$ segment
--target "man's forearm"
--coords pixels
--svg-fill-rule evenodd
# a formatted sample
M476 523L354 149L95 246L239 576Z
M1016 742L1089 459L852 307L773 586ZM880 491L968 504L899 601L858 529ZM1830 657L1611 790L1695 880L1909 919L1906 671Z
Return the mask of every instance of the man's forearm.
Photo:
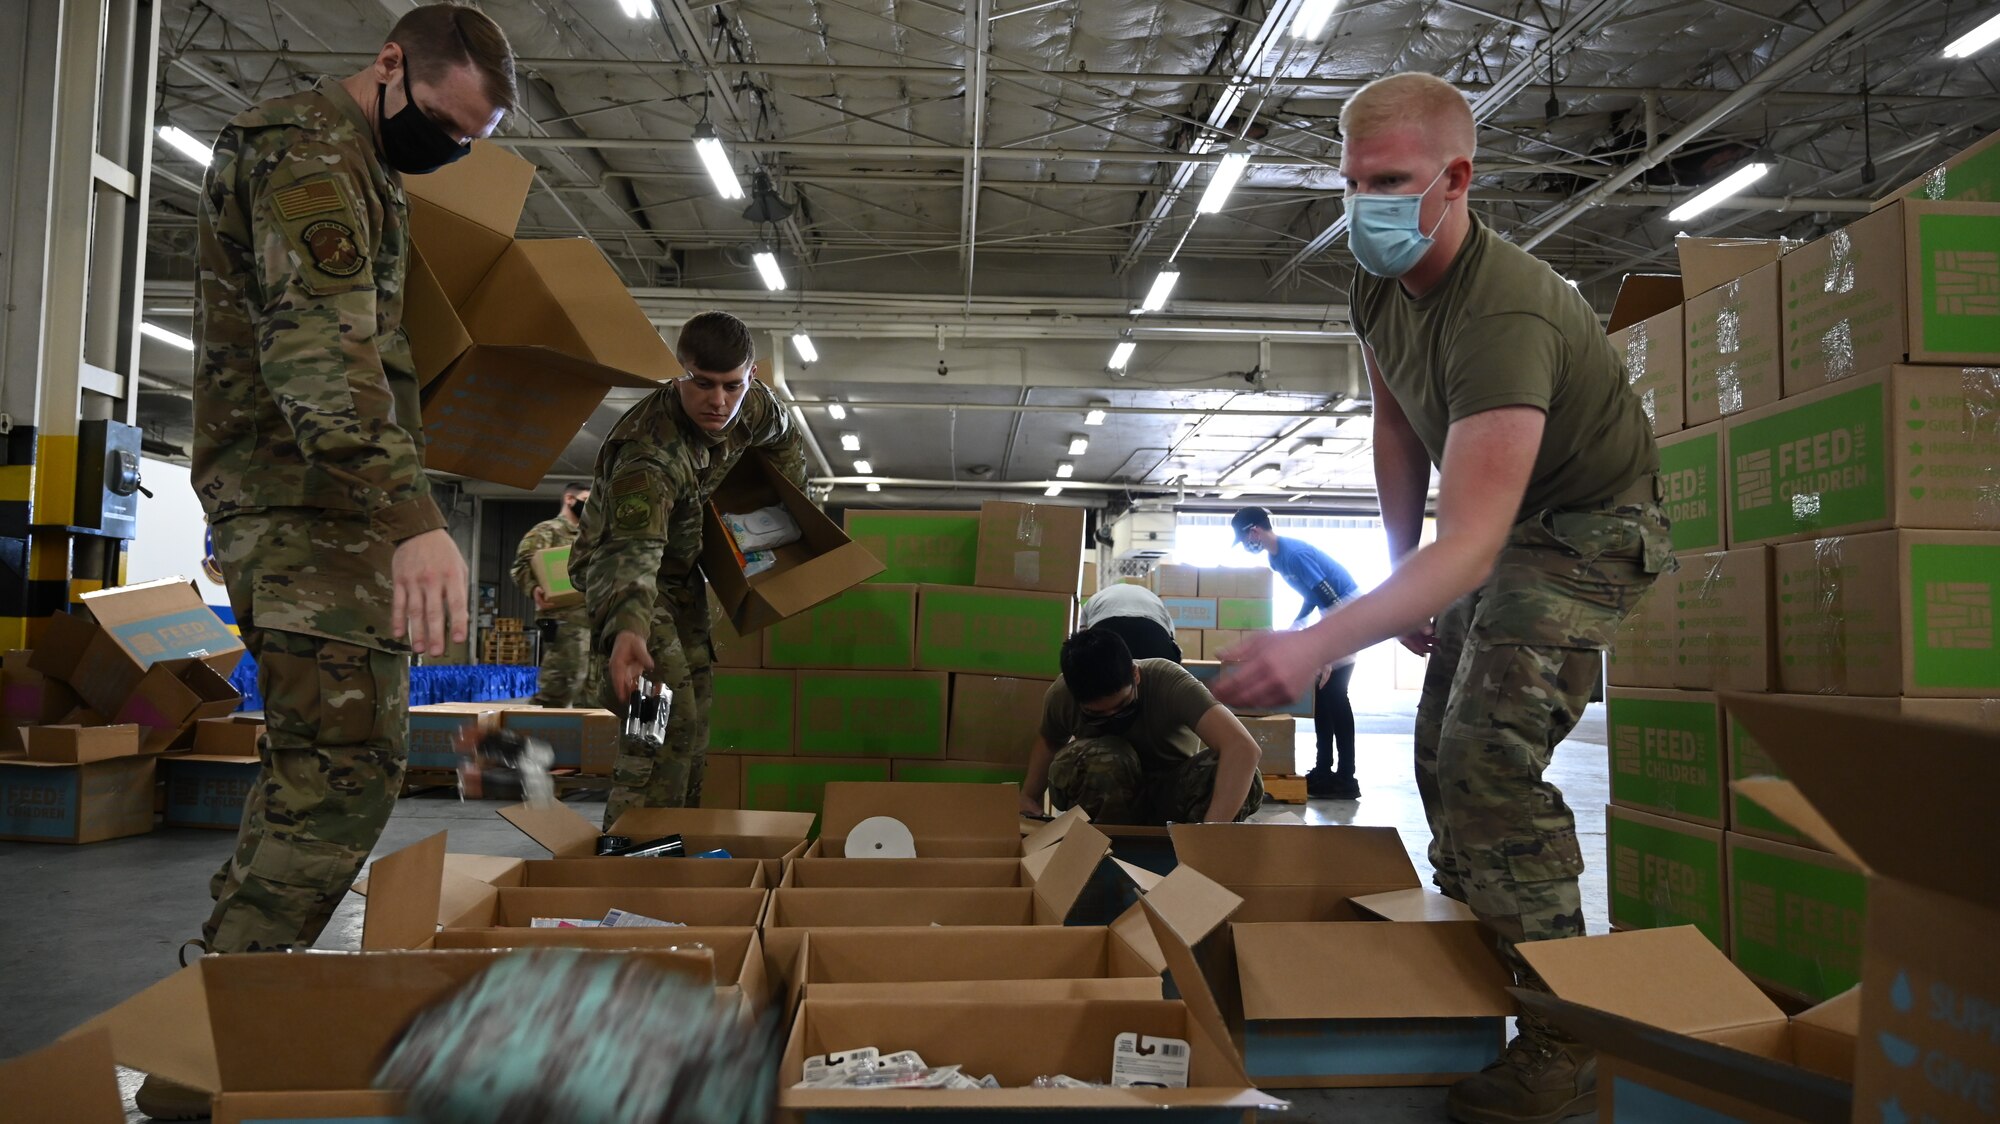
M1053 757L1053 751L1046 739L1038 734L1032 748L1023 783L1023 795L1031 800L1040 801L1046 792L1049 768Z
M1494 567L1495 552L1480 544L1445 538L1412 552L1377 588L1342 605L1303 633L1315 639L1315 663L1334 663L1377 643L1419 630L1461 597L1479 587Z
M1392 563L1399 564L1416 551L1421 541L1425 498L1429 481L1429 461L1411 434L1388 430L1378 435L1373 451L1378 492Z
M1240 739L1226 737L1217 749L1218 760L1211 802L1204 816L1204 822L1219 823L1233 823L1248 797L1253 777L1257 773L1259 754L1255 743L1245 732Z

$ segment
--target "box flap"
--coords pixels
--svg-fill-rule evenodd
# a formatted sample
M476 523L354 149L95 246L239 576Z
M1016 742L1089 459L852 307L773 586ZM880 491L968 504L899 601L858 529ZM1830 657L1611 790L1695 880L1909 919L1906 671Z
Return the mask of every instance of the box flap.
M441 375L473 345L473 340L434 273L420 253L410 255L404 290L404 321L406 325L423 325L407 332L420 389L427 386Z
M1856 1038L1860 1035L1861 1012L1861 985L1857 985L1793 1017L1794 1025L1810 1026Z
M494 281L508 281L503 292L490 283L482 288L465 310L468 327L481 344L547 347L656 384L676 378L681 372L673 353L596 244L584 238L518 240L508 252L540 282L543 291L537 300L527 301L512 268L493 274Z
M495 885L520 885L520 873L528 860L513 857L456 853L446 853L442 870L448 875L455 875Z
M1162 878L1160 874L1114 857L1113 861L1121 872L1126 876L1141 893L1149 892L1158 886Z
M1853 1081L1857 1043L1861 1036L1861 984L1856 986L1794 1017L1792 1021L1792 1061L1798 1066L1843 1081Z
M222 1088L206 991L203 982L201 961L180 970L94 1018L66 1036L66 1040L97 1031L109 1031L112 1053L119 1064L212 1093Z
M1158 914L1192 947L1216 932L1242 906L1242 899L1191 867L1180 866L1164 877L1156 877L1153 887L1143 894Z
M0 1087L8 1094L0 1100L0 1124L46 1124L52 1120L71 1124L124 1124L126 1118L120 1095L109 1033L101 1030L65 1038L52 1045L0 1064Z
M1684 298L1689 299L1778 260L1785 245L1781 239L1701 238L1677 236L1676 243L1681 269Z
M1853 851L1861 865L1875 873L1992 909L2000 906L2000 862L1938 862L1938 856L1991 854L1991 794L2000 788L2000 729L1906 718L1828 711L1773 696L1724 694L1726 706ZM1880 753L1883 746L1897 746L1898 768L1880 769ZM1882 816L1884 808L1921 809L1921 815Z
M1557 1025L1600 1052L1770 1111L1775 1118L1818 1124L1847 1124L1853 1113L1851 1085L1809 1071L1742 1051L1675 1034L1644 1023L1533 990L1510 988L1523 1008Z
M465 158L429 174L405 178L405 192L409 201L411 239L418 258L434 277L446 299L455 307L468 303L483 278L510 245L536 172L533 164L490 142L479 142ZM429 325L406 316L406 326L414 341Z
M1067 1000L1156 1001L1163 998L1161 981L1155 977L1113 977L1105 978L971 980L857 983L818 983L810 985L809 993L816 1002L860 999L919 1001L949 1000L983 1002L998 1001Z
M1052 846L1059 842L1074 824L1089 822L1089 816L1080 806L1062 812L1043 824L1027 820L1018 821L1023 837L1021 846L1023 854L1031 854Z
M420 949L429 946L438 924L442 895L446 833L440 832L373 862L369 868L369 894L364 916L361 948L368 950L397 949Z
M1195 957L1192 946L1199 938L1181 931L1156 908L1148 897L1139 902L1166 964L1168 978L1193 1019L1216 1048L1227 1052L1229 1062L1241 1073L1243 1068L1242 1058L1220 1009Z
M1644 274L1627 274L1615 298L1613 309L1607 324L1607 332L1615 332L1673 308L1684 300L1682 279L1676 275Z
M572 809L559 803L545 806L524 803L501 809L499 815L557 857L587 857L595 854L597 840L602 833L594 825Z
M1394 827L1264 825L1260 824L1174 824L1169 830L1180 863L1190 865L1228 887L1318 885L1356 888L1358 893L1419 886L1417 873Z
M1515 1009L1505 990L1510 980L1478 922L1382 922L1236 923L1231 928L1246 1020L1366 1018L1370 1019L1504 1017ZM1315 970L1323 965L1340 965L1339 972Z
M1100 862L1110 853L1110 841L1088 824L1076 824L1049 853L1052 857L1036 877L1033 890L1037 906L1037 922L1044 924L1064 924ZM972 788L985 786L944 784L936 787Z
M1411 922L1444 921L1472 921L1478 919L1468 905L1434 891L1421 889L1405 889L1354 897L1349 901L1358 909L1386 921Z
M1813 842L1844 859L1859 869L1866 870L1867 866L1791 781L1768 777L1752 777L1731 782L1731 787L1800 832Z
M821 838L826 841L828 857L841 857L838 848L858 822L877 815L895 818L909 828L915 840L918 857L927 857L925 844L941 841L999 841L1007 844L1019 839L1019 792L1014 787L995 784L896 782L837 782L827 782L821 820Z
M1782 1011L1694 926L1634 930L1593 936L1520 943L1518 951L1558 997L1680 1034L1697 1035L1735 1028L1785 1021Z

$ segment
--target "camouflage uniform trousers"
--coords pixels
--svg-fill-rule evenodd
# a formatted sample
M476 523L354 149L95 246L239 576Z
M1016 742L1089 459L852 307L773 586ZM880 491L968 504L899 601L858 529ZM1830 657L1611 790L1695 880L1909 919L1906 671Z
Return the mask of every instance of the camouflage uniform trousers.
M713 695L713 656L704 586L698 572L677 584L663 583L647 647L655 668L649 677L673 692L665 744L656 745L621 735L604 822L607 830L625 811L637 807L699 807L709 735L708 717ZM593 655L594 672L600 681L603 705L622 715L628 700L616 699L608 667L609 637Z
M596 674L596 664L591 658L589 638L590 628L588 615L583 606L578 606L544 613L539 622L547 633L547 625L553 624L553 635L542 641L537 691L531 701L535 706L557 708L597 705L601 690Z
M1544 512L1515 525L1487 582L1439 616L1414 728L1417 780L1433 836L1429 854L1441 892L1465 903L1493 930L1516 976L1531 987L1539 983L1513 950L1515 942L1583 936L1584 923L1577 880L1583 866L1573 815L1558 788L1542 779L1556 746L1578 723L1600 678L1602 655L1621 621L1662 572L1671 568L1667 519L1656 502L1599 509Z
M1219 754L1208 748L1167 769L1146 770L1137 751L1122 737L1106 736L1074 740L1054 755L1048 772L1052 806L1059 812L1080 805L1098 823L1157 826L1172 823L1196 823L1204 821L1214 794ZM1253 772L1250 792L1233 819L1243 821L1260 807L1264 796L1260 777Z
M389 543L369 534L341 536L354 528L324 514L279 510L218 520L214 526L216 551L247 648L257 663L267 731L260 744L261 767L246 802L234 852L211 879L210 893L216 904L202 934L210 951L226 953L307 949L317 940L377 841L394 807L407 762L408 656L276 625L365 634L386 627ZM323 598L335 589L353 590L364 603L381 591L380 610ZM298 561L303 558L341 559L317 567Z

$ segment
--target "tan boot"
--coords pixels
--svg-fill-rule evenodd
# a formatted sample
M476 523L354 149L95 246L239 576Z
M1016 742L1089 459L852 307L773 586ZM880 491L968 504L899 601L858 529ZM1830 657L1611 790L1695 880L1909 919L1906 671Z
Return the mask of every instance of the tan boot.
M1459 1124L1548 1124L1595 1109L1595 1052L1574 1043L1562 1042L1528 1028L1524 1019L1523 1028L1501 1057L1478 1074L1457 1082L1449 1091L1447 1106L1449 1118Z
M192 1121L209 1119L212 1111L210 1094L200 1090L173 1082L156 1076L148 1075L137 1091L135 1097L135 1106L141 1114L159 1121Z

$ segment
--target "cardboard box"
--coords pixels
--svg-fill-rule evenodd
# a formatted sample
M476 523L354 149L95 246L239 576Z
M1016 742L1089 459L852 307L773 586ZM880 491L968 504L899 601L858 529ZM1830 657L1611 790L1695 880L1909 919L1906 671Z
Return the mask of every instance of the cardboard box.
M1778 265L1775 260L1687 300L1685 311L1687 342L1687 424L1695 425L1716 421L1778 400L1781 395L1781 330Z
M958 511L847 510L843 527L852 540L884 563L886 569L868 580L872 582L959 585L975 585L980 521L979 513Z
M161 752L185 742L197 722L229 715L243 703L241 695L224 676L198 659L176 659L158 662L148 669L115 713L114 721L142 726L145 752Z
M816 817L821 807L825 788L829 781L885 782L890 779L891 764L887 759L835 760L813 758L744 756L740 759L742 801L745 808L800 813Z
M1337 826L1304 828L1298 825L1260 824L1176 824L1167 829L1180 864L1194 869L1244 901L1233 917L1236 923L1369 920L1377 916L1352 906L1352 899L1419 887L1417 874L1394 828Z
M588 239L517 239L514 232L534 178L534 165L494 144L476 144L469 157L407 184L413 257L406 288L404 322L424 399L425 464L427 468L533 489L613 386L653 388L680 375L679 363L601 252Z
M1202 659L1205 642L1206 630L1188 629L1176 629L1173 634L1176 645L1181 651L1183 659Z
M2000 659L1995 656L1997 634L1992 608L2000 578L2000 532L1889 531L1782 545L1774 550L1778 612L1779 683L1786 692L1929 697L1990 697L2000 694Z
M25 654L28 669L54 680L65 682L77 674L87 651L98 630L87 613L57 612L49 615L42 623L42 630L33 648ZM73 703L55 712L58 717L77 704Z
M1261 755L1260 771L1267 775L1302 775L1298 762L1297 720L1291 716L1244 717L1241 722L1257 744Z
M0 1124L38 1124L59 1120L75 1124L122 1124L126 1121L108 1032L100 1030L67 1036L54 1044L0 1063L0 1086L9 1092L5 1103L0 1105Z
M1657 585L1671 587L1676 628L1671 685L1688 689L1762 691L1777 690L1777 637L1770 548L1760 546L1731 551L1679 555L1680 570L1662 577Z
M1995 264L1994 247L2000 244L2000 203L1901 201L1881 208L1788 254L1780 263L1786 326L1783 390L1787 397L1887 365L1906 362L1972 365L2000 365L2000 334L1993 321L2000 313L2000 264Z
M742 805L742 770L739 758L725 755L704 756L702 780L698 806L704 809L740 809Z
M918 665L920 670L1052 679L1059 674L1059 650L1070 631L1075 607L1072 595L929 585L919 590Z
M13 650L0 657L0 719L11 725L52 724L79 705L80 701L68 685L29 666L34 654L27 650ZM65 614L53 614L50 619L53 628L55 620L76 620Z
M96 626L80 656L70 669L34 663L41 671L65 679L91 708L103 714L116 714L155 664L192 659L205 663L225 680L242 658L243 645L203 601L194 586L183 579L171 578L84 594L81 601ZM60 635L75 634L73 618L62 626Z
M820 671L800 675L797 688L797 753L802 756L878 757L882 756L943 758L945 751L950 678L943 672L906 672Z
M809 855L788 862L780 885L785 887L826 888L1018 887L1032 885L1032 878L1017 858L887 858L852 860L842 857L817 857ZM883 960L883 972L897 971L893 961Z
M223 757L259 757L266 726L261 718L238 715L233 717L205 719L196 724L192 748L195 753Z
M847 836L858 824L877 817L890 817L904 824L912 832L917 858L1021 858L1058 842L1071 825L1084 819L1081 812L1070 813L1024 837L1017 794L998 785L837 783L827 786L819 838L808 851L810 857L846 857Z
M1099 567L1095 561L1085 561L1083 569L1082 582L1080 590L1080 596L1086 599L1099 591L1101 587Z
M166 756L159 760L158 774L166 791L161 826L237 830L262 764L257 756L196 754Z
M1681 273L1683 297L1688 300L1780 259L1787 244L1783 239L1723 238L1700 238L1676 235L1675 243Z
M1245 707L1232 709L1240 716L1282 714L1311 719L1315 714L1314 693L1310 686L1300 699L1287 706L1263 708ZM1183 667L1212 690L1224 672L1225 664L1215 660L1183 660Z
M669 834L682 835L686 849L693 854L721 848L737 859L756 859L764 864L766 884L775 884L782 873L782 862L804 853L814 816L784 811L731 810L704 806L700 808L634 808L613 823L611 833L637 839L650 839ZM559 805L546 808L523 804L499 810L500 815L558 859L593 858L600 834L598 827L570 808ZM736 758L723 758L707 763L712 776L718 766L734 765Z
M1217 598L1162 597L1162 600L1177 630L1186 629L1212 630L1220 628Z
M911 760L897 760L892 762L891 781L907 783L947 783L1009 786L1010 793L1017 797L1026 775L1026 766L977 762Z
M964 674L954 674L951 686L951 706L945 756L953 760L995 763L1018 767L1026 764L1040 725L1051 680Z
M1273 595L1272 573L1265 565L1243 567L1215 567L1198 569L1198 591L1192 595L1206 598L1237 598L1269 601Z
M1798 827L1821 832L1820 843L1868 870L1859 1048L1855 1060L1854 1103L1860 1107L1891 1105L1909 1121L1975 1119L1989 1114L1990 1074L2000 1070L2000 1045L1983 1013L2000 989L2000 962L1992 955L1993 935L2000 922L2000 868L1992 859L1988 808L2000 774L2000 730L1981 727L1842 713L1769 696L1730 695L1725 701L1789 777L1788 781L1739 782L1743 789ZM1898 768L1881 769L1883 747L1895 747ZM1882 815L1884 807L1918 809L1918 815Z
M1728 948L1723 831L1617 806L1606 807L1609 876L1610 920L1613 928L1646 929L1692 924L1719 949Z
M1822 851L1730 833L1725 836L1730 897L1730 959L1749 977L1771 989L1813 1002L1829 999L1859 984L1866 909L1865 877L1855 865Z
M1161 597L1200 597L1199 589L1201 570L1192 566L1169 563L1161 563L1153 568L1153 591Z
M1270 630L1273 626L1273 603L1266 599L1232 598L1218 598L1216 602L1218 627L1224 629L1242 631Z
M539 550L530 555L530 568L536 585L544 591L549 608L562 608L583 605L584 593L575 587L571 579L569 569L571 546L562 546Z
M1671 521L1671 542L1675 552L1720 549L1726 545L1726 480L1722 423L1711 422L1658 439L1664 508Z
M620 720L608 710L581 708L545 708L524 707L504 709L500 715L500 726L546 742L553 749L556 767L576 768L586 775L609 776L618 751Z
M1978 399L2000 385L2000 370L1897 366L1868 372L1729 420L1725 427L1729 464L1728 532L1732 546L1779 542L1897 527L1974 530L1992 529L1991 488L2000 484L2000 429L1976 419L1988 415Z
M975 585L991 589L1008 589L1062 593L1074 597L1080 587L1084 545L1085 510L1081 508L1060 505L988 500L981 504Z
M1882 197L1873 206L1878 209L1900 200L1956 200L1993 202L2000 201L2000 132L1996 132L1968 146Z
M717 669L713 679L713 696L710 711L709 752L714 754L737 753L777 756L793 754L796 745L797 675L794 671Z
M916 585L864 584L848 590L803 613L772 625L764 631L763 664L770 668L855 669L909 670L916 667Z
M408 748L408 768L415 770L455 770L461 762L458 745L460 737L469 730L479 732L475 737L500 727L500 709L497 705L487 710L471 710L455 704L414 706L409 708L407 744Z
M1670 688L1674 686L1679 618L1676 595L1679 573L1659 575L1620 622L1607 655L1607 683L1619 687Z
M155 756L142 754L76 764L21 760L0 761L0 840L35 842L86 843L151 832L154 819Z
M27 761L54 764L81 764L137 755L141 752L139 727L132 725L89 727L59 725L30 727L24 731Z
M1856 1051L1859 999L1851 993L1790 1018L1691 927L1676 927L1529 943L1522 952L1554 994L1515 990L1523 1005L1598 1049L1600 1120L1739 1121L1763 1124L1849 1120L1851 1096L1847 1087Z
M1683 296L1679 279L1647 275L1628 275L1622 283L1608 328L1608 342L1622 362L1628 386L1638 398L1656 437L1679 432L1685 426L1685 328L1681 303Z
M883 571L882 563L861 547L849 541L844 533L762 454L753 452L743 457L717 487L705 512L701 567L711 589L736 633L747 635L802 612ZM781 503L801 528L802 540L775 550L775 566L746 579L718 513L750 512Z
M754 633L748 636L738 634L728 620L718 614L711 622L710 640L714 655L714 666L718 668L749 669L763 669L764 636Z

